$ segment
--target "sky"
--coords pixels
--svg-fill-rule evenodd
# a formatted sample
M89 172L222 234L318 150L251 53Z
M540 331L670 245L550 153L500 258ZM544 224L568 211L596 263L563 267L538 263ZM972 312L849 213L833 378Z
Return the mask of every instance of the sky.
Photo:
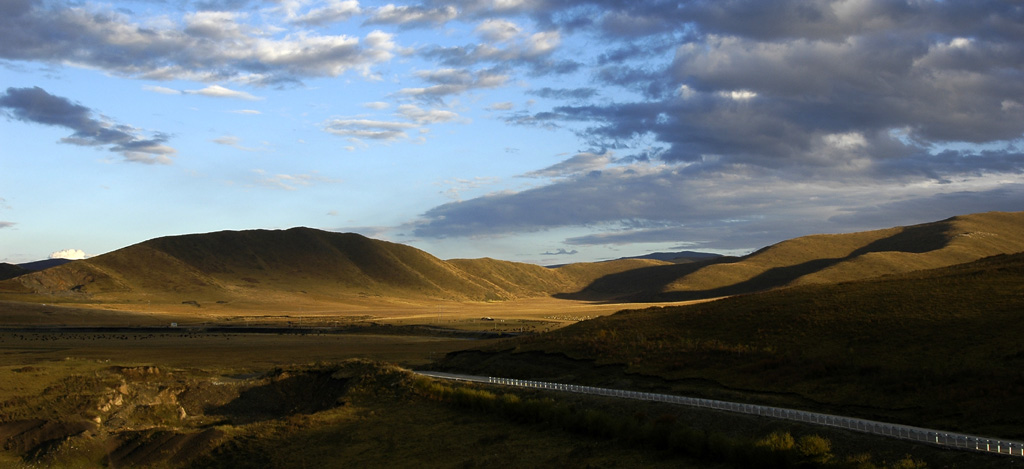
M182 0L98 1L0 0L0 263L94 256L160 236L233 230L309 227L364 235L417 247L443 259L485 257L543 264L564 264L682 249L740 255L798 235L859 231L928 222L973 212L1024 210L1024 4L1019 1L843 0L610 1L606 0L416 0L406 3L347 0Z

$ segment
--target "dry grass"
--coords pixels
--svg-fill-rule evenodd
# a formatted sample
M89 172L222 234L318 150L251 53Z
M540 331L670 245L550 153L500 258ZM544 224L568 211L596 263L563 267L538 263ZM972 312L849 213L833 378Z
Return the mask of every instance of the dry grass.
M490 372L499 373L515 369L517 361L539 365L544 358L522 352L539 351L622 366L642 382L645 375L680 392L713 395L952 430L1020 439L1024 416L1024 345L1013 325L1020 321L1024 312L1024 253L937 270L838 285L812 285L732 298L692 306L629 311L574 325L548 334L492 344L489 349L505 357ZM553 367L549 366L554 375L570 373ZM533 366L530 370L538 373L544 366ZM580 362L580 370L594 365Z

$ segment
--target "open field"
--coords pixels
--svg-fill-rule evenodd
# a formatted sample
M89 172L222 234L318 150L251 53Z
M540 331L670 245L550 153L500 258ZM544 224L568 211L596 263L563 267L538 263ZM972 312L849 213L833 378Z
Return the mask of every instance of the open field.
M470 331L519 332L541 332L555 329L584 320L607 315L626 309L649 307L650 303L610 303L569 300L541 297L497 302L467 302L381 299L326 303L292 304L286 309L279 305L257 304L163 304L83 303L71 302L43 303L20 301L0 301L0 315L3 319L2 327L95 326L118 327L143 326L169 326L174 323L181 327L223 326L312 327L342 328L352 326L381 325L404 326L416 325ZM692 304L696 301L662 303L666 306Z

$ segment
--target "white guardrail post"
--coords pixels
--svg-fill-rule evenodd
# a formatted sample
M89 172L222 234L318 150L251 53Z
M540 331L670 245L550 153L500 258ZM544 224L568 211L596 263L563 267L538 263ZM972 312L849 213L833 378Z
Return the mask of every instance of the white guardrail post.
M902 425L774 407L671 395L567 384L494 377L461 377L457 375L423 373L438 378L460 380L473 380L486 383L510 386L561 391L677 404L701 408L708 408L773 418L799 421L841 428L900 439L965 450L1024 457L1024 442L993 439Z

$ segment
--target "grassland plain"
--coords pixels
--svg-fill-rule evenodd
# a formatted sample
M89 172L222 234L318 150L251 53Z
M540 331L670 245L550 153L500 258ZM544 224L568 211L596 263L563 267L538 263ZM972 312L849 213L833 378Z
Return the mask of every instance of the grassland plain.
M457 352L445 359L445 367L477 374L510 375L618 386L624 384L681 393L792 407L1014 439L1024 439L1024 343L1016 326L1024 315L1024 255L1000 255L963 265L839 284L808 285L693 305L625 311L566 327L550 333L489 343L477 352Z

